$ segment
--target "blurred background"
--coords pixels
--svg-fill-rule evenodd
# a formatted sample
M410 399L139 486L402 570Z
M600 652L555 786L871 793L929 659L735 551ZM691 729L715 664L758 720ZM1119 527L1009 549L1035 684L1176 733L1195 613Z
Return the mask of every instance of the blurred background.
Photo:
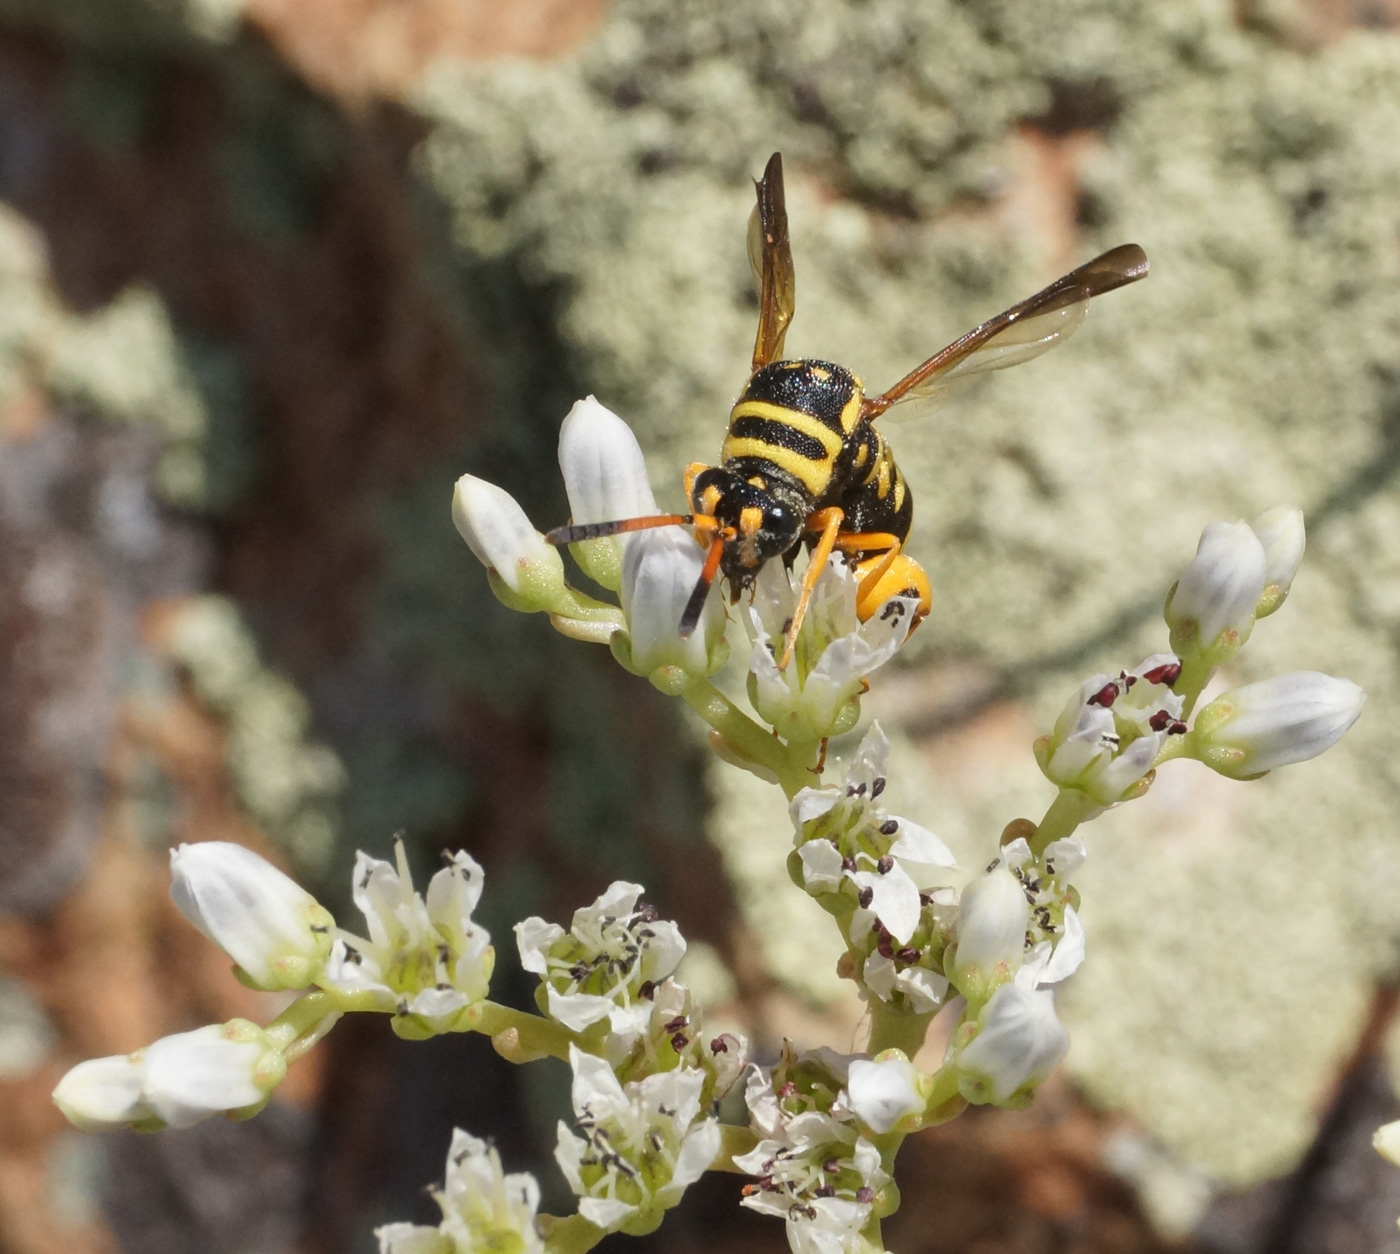
M443 848L466 848L488 868L483 915L500 952L495 995L527 1004L509 926L530 912L562 920L615 877L636 878L693 943L683 976L767 1058L783 1039L857 1048L861 1007L834 975L834 928L783 872L791 830L771 791L711 762L685 713L595 649L499 607L447 516L451 482L467 470L507 486L545 527L567 517L553 446L568 405L590 391L635 425L670 506L685 462L713 459L748 359L757 307L743 247L753 179L772 150L784 151L800 301L788 352L837 359L880 388L964 330L1103 248L1132 239L1152 258L1151 280L1097 302L1087 327L1054 356L988 381L931 420L891 432L917 501L914 551L935 582L935 612L865 705L896 738L895 810L928 824L976 866L1009 818L1039 815L1050 795L1028 752L1080 675L1130 665L1164 645L1160 600L1207 522L1297 503L1309 516L1309 556L1285 611L1258 628L1231 679L1313 668L1354 678L1372 694L1362 722L1328 758L1247 786L1174 764L1144 800L1095 822L1082 887L1090 957L1060 1001L1075 1044L1030 1111L973 1113L908 1143L900 1161L904 1206L885 1234L899 1253L1360 1254L1399 1250L1400 1174L1370 1151L1373 1127L1399 1115L1400 1040L1392 1026L1400 948L1400 760L1400 5L1388 0L232 0L0 0L0 1248L8 1254L359 1254L376 1222L430 1218L452 1125L494 1137L509 1169L540 1171L548 1205L569 1205L550 1153L568 1089L562 1066L508 1067L477 1037L404 1045L368 1015L346 1021L293 1074L261 1118L152 1137L80 1135L65 1126L47 1095L67 1066L213 1020L275 1014L168 905L166 849L181 840L238 839L295 873L351 926L346 877L356 847L384 857L400 828L425 874ZM782 1226L737 1208L738 1178L701 1183L657 1235L602 1249L782 1251Z

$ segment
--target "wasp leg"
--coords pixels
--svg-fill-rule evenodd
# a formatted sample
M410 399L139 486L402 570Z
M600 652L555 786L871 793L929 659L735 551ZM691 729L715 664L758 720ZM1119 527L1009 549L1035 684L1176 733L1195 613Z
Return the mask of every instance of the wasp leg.
M819 758L815 766L808 768L810 772L818 776L823 773L827 754L828 744L828 738L822 737L820 744Z
M799 599L785 635L783 650L778 662L779 669L785 669L791 658L800 628L817 581L836 543L839 528L845 517L844 512L836 506L812 513L806 520L806 530L820 532L820 537L811 552Z

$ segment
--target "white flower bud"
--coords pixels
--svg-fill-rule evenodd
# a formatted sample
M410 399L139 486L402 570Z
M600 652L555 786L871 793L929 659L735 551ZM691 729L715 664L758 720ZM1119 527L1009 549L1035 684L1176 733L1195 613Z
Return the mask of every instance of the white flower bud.
M1056 1017L1052 992L1045 989L1033 990L1014 983L998 988L981 1013L979 1034L955 1057L961 1094L970 1102L1003 1104L1042 1081L1063 1058L1069 1047L1069 1035Z
M1264 589L1255 611L1256 618L1262 618L1278 609L1286 598L1304 555L1306 539L1303 514L1300 509L1280 506L1267 511L1254 520L1251 526L1264 548L1266 557Z
M1384 1157L1396 1165L1400 1167L1400 1120L1381 1126L1375 1133L1373 1139L1374 1148Z
M891 1056L872 1061L858 1059L851 1062L847 1087L848 1106L865 1125L877 1134L887 1133L904 1119L922 1113L926 1100L920 1089L921 1072L905 1057L894 1050Z
M263 1030L245 1019L165 1037L134 1054L96 1059L78 1065L67 1073L53 1092L53 1099L68 1119L81 1129L96 1130L131 1125L185 1128L215 1114L237 1112L259 1106L286 1074L284 1055L268 1044Z
M1275 768L1311 759L1333 746L1358 718L1367 696L1355 683L1316 672L1295 672L1228 691L1205 707L1198 716L1191 737L1198 757L1217 772L1238 779L1251 778Z
M1266 557L1263 544L1247 523L1212 522L1203 531L1195 557L1169 595L1165 611L1173 651L1179 655L1198 655L1217 648L1232 653L1248 636L1265 583Z
M70 1123L84 1131L97 1131L140 1123L156 1117L141 1095L144 1072L141 1053L92 1059L79 1064L66 1073L53 1092L53 1100Z
M229 955L251 982L262 989L302 989L315 981L331 948L333 918L313 897L282 872L250 850L233 843L212 841L181 845L171 851L171 898L183 916Z
M722 646L726 618L719 596L710 595L694 632L688 637L680 636L680 620L702 572L705 555L692 536L680 528L670 527L636 533L624 556L620 600L626 617L629 655L618 654L634 673L651 677L660 671L679 676L704 677L721 667L728 653Z
M503 599L512 608L528 612L547 609L563 603L566 594L562 557L531 524L523 509L505 490L471 475L462 475L455 484L452 505L453 522L475 556L496 575L510 595Z
M145 1049L143 1097L153 1112L170 1128L187 1127L215 1114L238 1111L261 1103L285 1074L285 1060L265 1044L261 1030L248 1021L235 1020L223 1025L212 1025L188 1032L162 1038Z
M644 455L629 425L591 396L576 402L561 426L558 453L574 525L654 515L659 512L647 475ZM621 585L623 556L632 536L622 535L586 541L572 547L580 566L601 585L615 592Z
M965 887L960 898L956 926L956 946L948 973L954 985L972 1002L981 1002L998 985L1012 978L1022 962L1029 915L1029 905L1021 882L1003 861Z

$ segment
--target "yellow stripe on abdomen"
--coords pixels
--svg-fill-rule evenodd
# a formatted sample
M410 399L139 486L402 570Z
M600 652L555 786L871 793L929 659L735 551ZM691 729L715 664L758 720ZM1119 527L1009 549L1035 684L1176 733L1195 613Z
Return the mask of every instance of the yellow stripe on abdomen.
M820 497L831 481L832 463L830 459L815 461L774 443L757 439L729 437L724 442L721 454L724 463L741 458L757 458L770 462L798 481L813 497Z
M817 440L826 450L828 457L834 458L844 445L842 435L820 420L799 411L764 401L748 400L736 404L730 415L731 424L737 419L751 416L783 424L808 437Z

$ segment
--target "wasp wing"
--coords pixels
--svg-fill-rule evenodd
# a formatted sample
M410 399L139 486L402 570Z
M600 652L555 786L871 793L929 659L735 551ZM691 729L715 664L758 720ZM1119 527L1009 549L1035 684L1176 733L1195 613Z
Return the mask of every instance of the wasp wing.
M1042 354L1068 338L1083 321L1092 298L1146 277L1149 265L1142 248L1129 243L1108 251L1060 278L1032 296L973 329L916 368L886 392L863 401L862 418L875 418L895 406L902 407L888 421L902 421L928 413L978 374L1014 366Z
M763 177L756 185L757 203L750 219L748 235L748 255L760 288L760 315L752 362L753 371L781 358L786 332L795 311L795 276L789 241L781 153L774 153L767 164Z

